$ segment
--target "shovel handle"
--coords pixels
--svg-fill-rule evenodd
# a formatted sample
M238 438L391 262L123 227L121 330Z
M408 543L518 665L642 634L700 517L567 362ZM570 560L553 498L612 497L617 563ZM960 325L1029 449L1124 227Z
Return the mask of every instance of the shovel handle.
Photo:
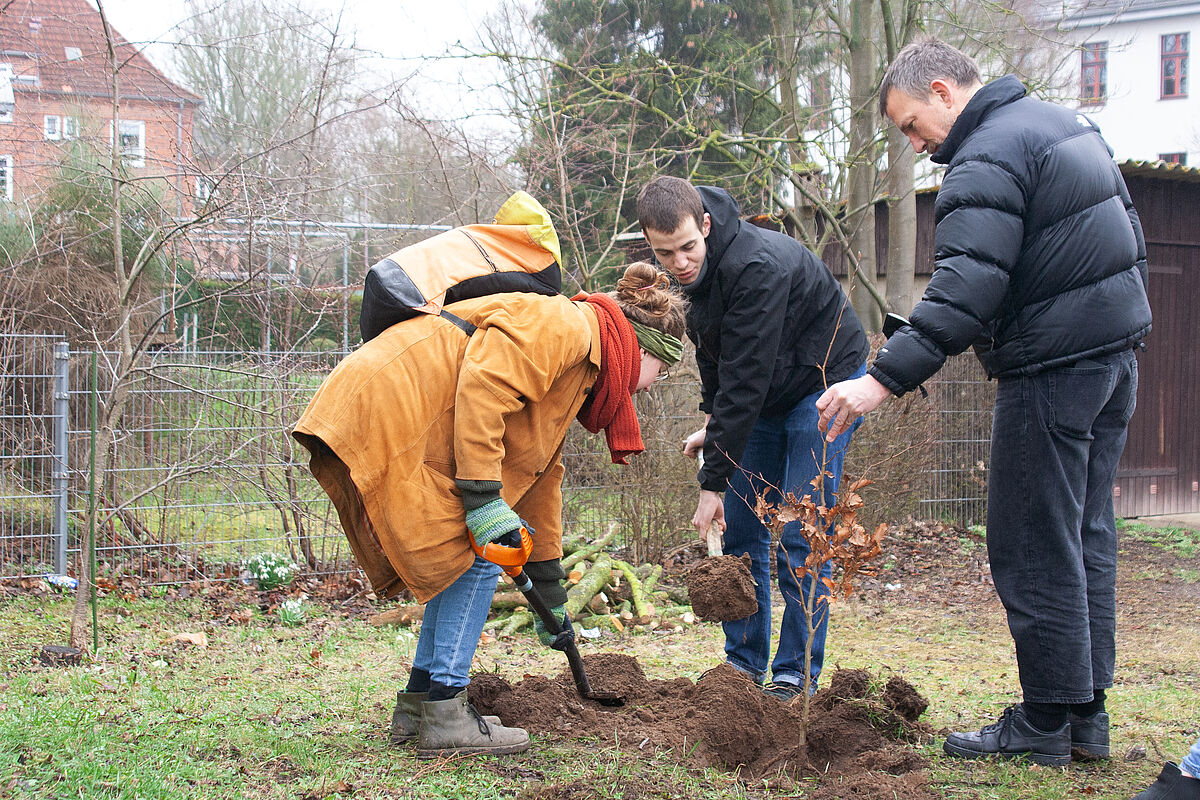
M476 555L503 568L512 576L510 569L515 567L519 572L521 566L526 563L533 548L533 542L532 537L526 525L522 525L519 530L520 547L508 547L495 542L490 542L483 546L479 546L472 535L468 535L471 546Z
M713 520L710 524L706 534L707 547L709 556L718 556L722 555L722 534L719 526L717 522Z
M556 637L564 630L562 620L555 617L532 584L532 582L520 567L504 569L506 573L512 578L549 634ZM565 637L565 642L561 648L567 658L571 673L578 692L585 699L601 699L600 695L592 690L572 633L570 637Z
M563 631L561 619L557 619L533 586L531 581L519 566L504 569L522 593L532 609L541 620L548 633L554 637Z

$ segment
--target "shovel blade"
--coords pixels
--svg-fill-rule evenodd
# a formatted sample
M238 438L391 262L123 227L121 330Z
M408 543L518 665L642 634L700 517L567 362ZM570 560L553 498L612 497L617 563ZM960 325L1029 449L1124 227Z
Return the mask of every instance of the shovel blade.
M584 696L588 699L593 700L605 706L614 707L619 707L625 705L625 699L616 693L591 691L590 696Z
M592 690L584 669L583 663L572 635L561 649L566 656L578 692L582 698L595 701L605 706L623 706L625 701L621 695L611 692L597 692ZM550 611L528 578L518 566L509 575L517 582L517 586L529 602L531 607L542 621L547 631L556 637L562 630L560 623Z

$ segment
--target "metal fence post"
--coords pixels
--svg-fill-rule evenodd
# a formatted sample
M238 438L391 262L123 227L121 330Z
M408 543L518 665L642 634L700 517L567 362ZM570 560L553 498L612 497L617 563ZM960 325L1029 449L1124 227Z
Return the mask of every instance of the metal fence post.
M53 477L55 504L54 526L55 532L55 573L61 575L66 574L68 537L69 479L68 446L70 376L70 350L68 342L59 342L54 345L54 380L53 394L54 404L53 427L54 465Z
M349 284L348 273L349 251L349 240L344 240L342 248L342 355L349 354Z

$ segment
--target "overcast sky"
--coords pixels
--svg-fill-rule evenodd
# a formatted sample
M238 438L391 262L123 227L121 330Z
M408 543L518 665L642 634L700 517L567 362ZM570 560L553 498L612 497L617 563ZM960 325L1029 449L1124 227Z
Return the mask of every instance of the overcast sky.
M479 110L497 105L495 97L487 97L486 85L496 82L494 68L479 60L457 61L436 58L454 52L457 44L472 48L478 43L480 27L486 15L494 13L499 4L510 0L319 0L300 0L306 7L335 13L342 10L359 48L378 54L376 68L393 74L418 76L409 83L410 97L421 103L431 115L457 116L457 109ZM175 41L178 26L188 14L184 0L103 0L111 24L128 40L144 48L148 56L169 74L170 49L158 43Z

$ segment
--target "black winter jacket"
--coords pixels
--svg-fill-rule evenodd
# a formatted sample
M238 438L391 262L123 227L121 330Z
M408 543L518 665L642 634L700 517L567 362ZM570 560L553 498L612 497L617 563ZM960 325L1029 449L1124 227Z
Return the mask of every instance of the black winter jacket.
M1146 252L1140 222L1110 149L1093 123L1082 114L1028 97L1019 80L1010 74L983 87L970 99L932 160L949 165L935 203L935 272L923 297L910 315L910 325L894 333L868 371L897 396L913 389L938 370L947 356L963 352L972 345L990 377L1027 375L1135 346L1150 330L1151 314L1146 294Z
M803 398L853 374L864 363L870 349L860 323L835 277L818 257L794 239L740 220L738 205L724 189L698 187L712 226L706 239L707 265L696 283L687 287L691 302L687 317L689 338L695 343L702 384L701 410L710 414L699 481L702 489L722 492L742 455L749 436L760 416L784 416ZM818 365L827 364L824 380Z

